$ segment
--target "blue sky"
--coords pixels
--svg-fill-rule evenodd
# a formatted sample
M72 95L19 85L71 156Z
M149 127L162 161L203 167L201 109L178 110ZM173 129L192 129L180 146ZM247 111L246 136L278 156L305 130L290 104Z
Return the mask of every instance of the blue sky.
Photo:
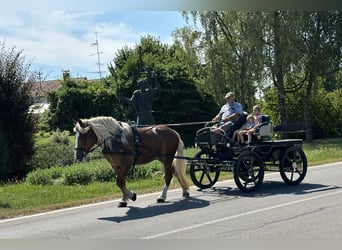
M32 62L31 71L42 71L44 79L62 79L62 70L69 69L72 77L84 76L90 79L98 78L97 55L91 56L96 53L96 47L90 45L96 41L95 32L98 32L98 40L102 71L107 71L107 65L113 60L116 51L126 45L130 47L139 42L141 37L149 34L159 39L164 43L172 43L172 33L176 28L180 28L186 25L185 21L178 10L161 11L153 10L110 10L106 11L99 9L97 1L89 2L79 9L73 4L71 8L66 5L46 5L46 1L34 0L31 5L16 7L17 0L13 0L3 4L0 13L0 42L5 41L7 49L15 46L17 50L22 50L27 62ZM42 6L38 10L37 6ZM101 75L109 74L105 72Z

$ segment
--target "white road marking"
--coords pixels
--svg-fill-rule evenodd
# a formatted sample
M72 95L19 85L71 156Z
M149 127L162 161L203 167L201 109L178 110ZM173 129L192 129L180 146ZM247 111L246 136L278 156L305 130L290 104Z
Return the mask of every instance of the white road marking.
M293 205L299 203L308 201L322 198L342 193L342 189L338 191L313 197L303 199L289 202L272 206L260 209L247 212L243 213L214 220L190 226L177 229L145 237L142 239L153 239L172 234L177 233L184 231L190 230L208 225L217 223L234 219L241 217L250 215L262 212L287 206Z

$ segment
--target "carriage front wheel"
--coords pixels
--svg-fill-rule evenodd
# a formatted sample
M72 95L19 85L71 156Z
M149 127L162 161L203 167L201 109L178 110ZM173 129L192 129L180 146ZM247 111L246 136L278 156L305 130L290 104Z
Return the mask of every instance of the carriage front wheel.
M199 151L195 156L195 160L190 164L190 175L191 179L195 185L201 189L204 189L212 187L217 181L219 177L220 173L220 171L219 166L216 165L212 156L209 155L203 151Z
M279 168L280 174L284 182L289 185L296 185L300 183L301 183L305 176L307 171L307 159L305 154L302 149L298 147L293 146L285 150L284 154L282 155Z
M246 151L241 153L236 162L234 166L234 180L239 189L244 192L251 192L257 190L262 183L264 176L264 163L260 156L256 153L252 151Z

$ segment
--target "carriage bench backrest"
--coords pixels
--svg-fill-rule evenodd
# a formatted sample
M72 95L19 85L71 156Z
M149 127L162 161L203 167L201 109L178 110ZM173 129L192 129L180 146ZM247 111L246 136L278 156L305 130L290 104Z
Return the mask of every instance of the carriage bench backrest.
M305 122L301 121L302 122L297 122L280 125L275 126L274 128L274 132L289 133L295 133L306 132L305 126Z
M274 132L277 132L282 134L295 134L304 133L305 135L306 131L305 122L303 121L299 121L301 122L287 123L289 124L278 125L274 127Z
M259 126L258 139L262 139L270 137L272 132L272 121L271 123L269 115L262 115L262 122L260 126Z

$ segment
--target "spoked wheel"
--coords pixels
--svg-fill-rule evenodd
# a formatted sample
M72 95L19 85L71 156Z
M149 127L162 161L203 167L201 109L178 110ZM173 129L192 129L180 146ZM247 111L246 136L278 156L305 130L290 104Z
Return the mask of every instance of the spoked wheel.
M219 177L220 173L220 171L219 167L214 164L214 162L213 157L202 151L199 151L195 156L195 158L200 158L197 162L197 160L190 165L190 176L194 184L201 189L204 189L212 187L217 181Z
M242 153L241 153L234 167L234 181L241 191L246 192L252 192L258 189L261 184L262 184L264 176L264 163L260 156L256 153L252 151L247 151Z
M286 149L281 159L279 168L280 174L284 182L289 185L296 185L300 183L301 183L305 176L307 171L307 159L305 154L302 149L294 146L291 147L287 149Z

